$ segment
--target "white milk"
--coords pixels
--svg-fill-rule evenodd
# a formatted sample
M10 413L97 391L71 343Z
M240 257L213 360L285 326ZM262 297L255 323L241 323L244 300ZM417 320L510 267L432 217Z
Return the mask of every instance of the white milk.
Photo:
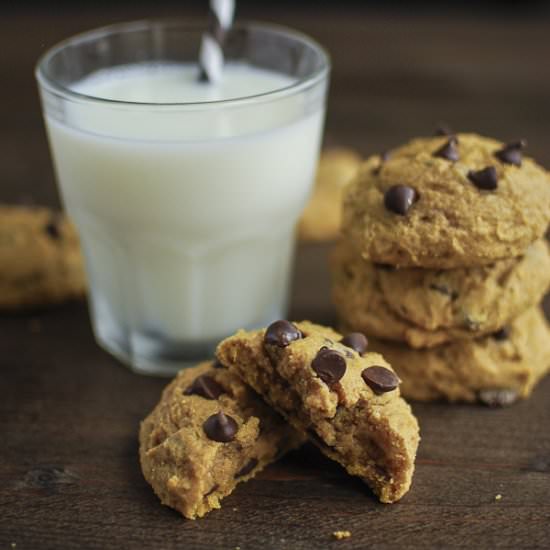
M109 347L135 351L158 339L186 347L214 342L241 327L258 327L284 315L295 222L307 199L314 176L323 119L323 107L319 103L311 113L295 95L251 110L239 104L215 104L198 112L194 107L142 105L128 114L128 106L72 102L61 116L64 123L47 116L48 131L58 178L66 207L78 226L87 263L97 337ZM287 76L239 64L226 66L222 83L218 87L197 82L196 67L181 65L139 65L98 72L71 88L83 94L110 99L151 103L201 102L255 95L293 84Z

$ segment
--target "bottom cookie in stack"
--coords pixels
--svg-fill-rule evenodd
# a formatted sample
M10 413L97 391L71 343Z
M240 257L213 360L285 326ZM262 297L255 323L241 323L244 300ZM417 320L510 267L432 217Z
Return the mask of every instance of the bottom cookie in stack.
M383 354L393 366L402 381L401 388L402 394L408 398L424 401L442 399L451 401L480 402L490 406L505 406L530 395L535 385L550 369L550 327L541 309L535 306L524 313L505 328L491 335L476 339L457 341L430 349L412 349L399 343L370 339L369 349Z

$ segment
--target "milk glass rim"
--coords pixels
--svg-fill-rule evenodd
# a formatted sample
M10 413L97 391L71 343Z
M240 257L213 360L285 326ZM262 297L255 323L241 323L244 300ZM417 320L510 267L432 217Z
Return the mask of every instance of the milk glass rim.
M146 19L107 25L76 34L57 43L40 56L35 68L35 75L42 89L66 100L70 100L85 104L99 104L123 107L155 109L161 110L179 108L204 109L219 107L243 106L247 104L273 101L294 95L313 87L326 80L331 68L331 62L329 52L315 40L306 34L282 25L245 20L234 25L234 29L252 29L268 31L279 36L286 36L301 42L314 50L321 62L319 67L308 75L286 86L256 94L227 99L189 102L141 102L104 98L78 92L61 84L48 74L46 67L53 57L68 46L77 46L87 41L118 33L133 32L159 26L164 28L179 27L183 30L205 31L203 26L184 18L161 19Z

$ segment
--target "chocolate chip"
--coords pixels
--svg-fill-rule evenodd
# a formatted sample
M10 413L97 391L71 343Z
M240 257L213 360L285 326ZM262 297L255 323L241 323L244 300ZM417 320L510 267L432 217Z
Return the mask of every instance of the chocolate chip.
M492 165L478 171L469 171L467 175L468 179L478 188L484 190L495 190L498 185L498 181L496 169Z
M211 416L204 422L203 427L204 431L209 439L219 442L231 442L238 430L237 422L231 417L220 411L218 413Z
M509 337L509 330L505 327L497 331L492 334L493 339L497 340L498 341L504 341L508 339Z
M240 477L244 476L248 474L258 465L258 461L256 458L252 458L237 472L235 473L234 478L236 479Z
M365 352L368 346L368 341L367 337L363 334L358 332L347 334L341 341L342 344L354 350L361 355Z
M390 370L381 366L373 366L367 368L362 371L361 375L366 384L378 395L384 393L391 391L397 388L399 384L399 380L395 374Z
M379 263L375 263L374 266L378 269L385 271L390 271L388 272L396 271L397 268L394 266L390 264Z
M520 167L522 164L522 150L527 146L527 142L523 140L518 141L507 144L501 149L495 152L494 156L504 163L511 164Z
M51 238L54 240L60 240L61 238L61 233L57 222L54 218L48 222L44 228L45 233Z
M454 133L450 127L446 124L442 122L436 129L434 133L435 136L449 136L453 134Z
M442 284L439 284L433 283L429 285L429 289L440 293L451 298L453 301L457 299L459 295L457 291L449 289L448 287Z
M193 383L185 390L184 395L199 395L205 399L216 400L221 394L225 392L224 388L212 378L206 375L201 375L195 379Z
M518 394L516 390L510 389L486 389L478 391L478 398L480 402L490 407L501 407L513 404L518 399Z
M384 204L387 210L403 216L406 215L409 209L418 198L415 190L411 187L403 185L394 185L387 190L384 196Z
M455 162L459 160L460 156L457 148L458 144L458 140L455 136L451 136L447 142L433 153L433 156L443 158L447 160Z
M264 337L264 344L274 345L283 348L287 346L294 341L302 338L302 334L295 325L285 320L280 320L271 324L266 330Z
M331 385L339 381L343 376L346 370L346 362L344 356L338 351L323 347L319 351L311 364L312 369L317 373L320 379L328 385Z

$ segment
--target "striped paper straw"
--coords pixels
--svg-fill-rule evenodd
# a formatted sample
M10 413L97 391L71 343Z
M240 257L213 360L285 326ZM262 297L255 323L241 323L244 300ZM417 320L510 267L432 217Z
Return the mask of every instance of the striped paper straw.
M235 8L235 0L210 0L210 15L212 23L209 30L203 35L199 55L200 74L199 79L205 82L215 83L220 81L223 73L224 58L223 47L228 30L232 27Z

